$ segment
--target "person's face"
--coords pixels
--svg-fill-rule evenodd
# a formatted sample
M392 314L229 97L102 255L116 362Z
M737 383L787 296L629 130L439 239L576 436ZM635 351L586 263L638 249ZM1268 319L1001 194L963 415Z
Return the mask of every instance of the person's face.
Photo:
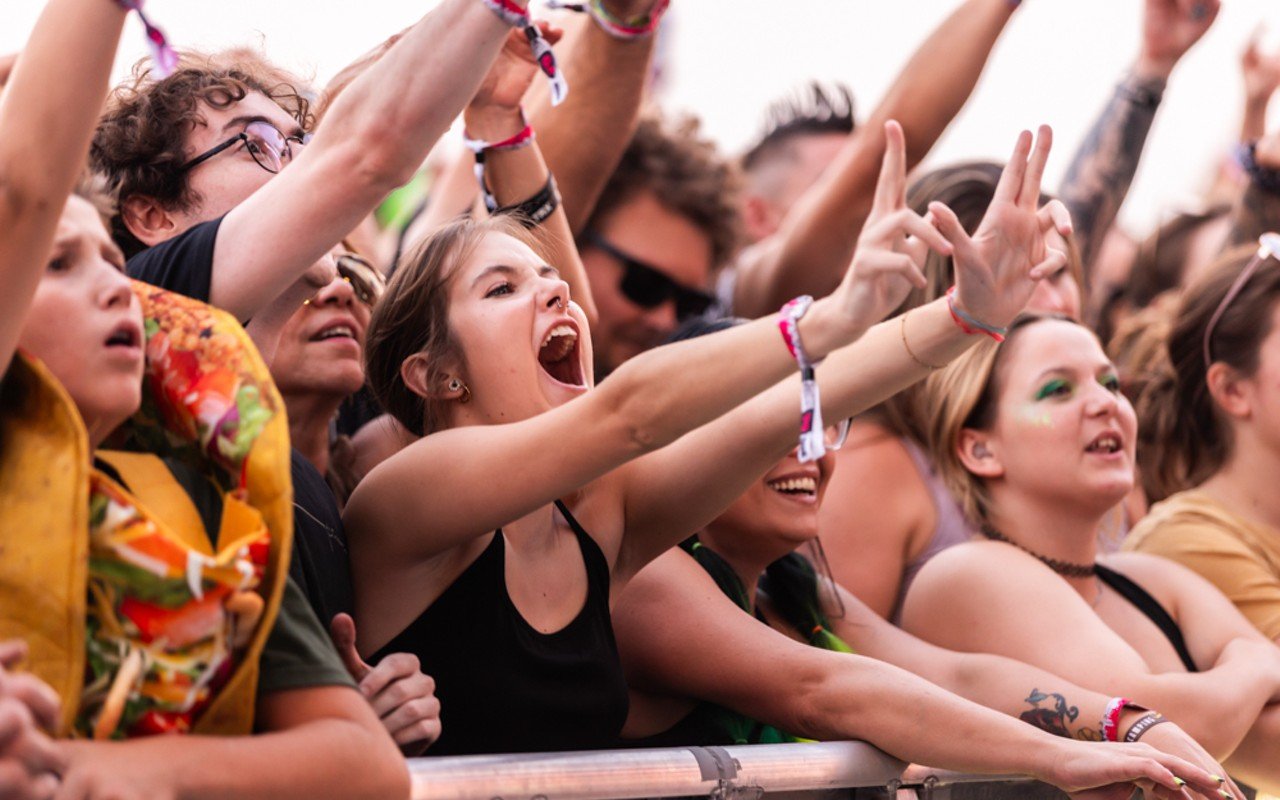
M1272 308L1270 315L1270 332L1259 346L1257 369L1251 376L1240 381L1239 390L1249 420L1248 431L1253 435L1259 437L1264 447L1271 452L1280 454L1280 302ZM1237 423L1235 436L1247 435Z
M199 202L187 211L174 210L169 212L174 222L174 235L200 223L218 218L236 207L275 176L260 165L242 141L192 168L188 172L189 183ZM259 92L250 91L242 100L222 109L200 103L200 117L204 124L196 123L188 136L185 149L186 159L192 159L214 148L243 131L247 123L260 119L271 124L286 137L301 136L303 132L297 121L272 100ZM296 141L290 141L289 145L294 158L299 155L303 146Z
M639 192L597 222L596 233L620 252L653 268L681 286L705 292L709 291L713 267L711 238L692 222L662 206L648 190ZM581 253L599 315L593 334L598 366L605 372L611 371L632 357L658 345L674 330L679 321L674 300L669 299L650 309L637 304L622 293L621 285L626 266L600 248L584 243Z
M759 181L750 181L751 187L743 196L747 234L753 243L774 234L787 214L804 193L810 189L837 158L849 139L846 133L815 133L795 136L783 144L783 150L765 167Z
M478 423L507 423L526 419L586 393L592 382L592 347L587 322L580 308L570 301L568 284L524 243L504 234L489 233L458 269L451 282L449 317L451 332L462 353L466 365L449 367L470 388L471 401L458 407Z
M818 533L818 513L825 490L836 461L834 450L813 462L803 464L798 461L798 448L790 453L719 516L713 526L731 531L734 538L750 537L752 542L764 545L777 545L778 557L817 537Z
M1093 334L1077 324L1047 319L1019 332L998 368L999 391L995 424L989 432L966 431L961 446L967 456L986 455L976 460L998 504L1000 490L1075 509L1089 509L1104 513L1127 495L1135 480L1136 414L1122 393L1116 371Z
M1038 282L1027 305L1027 310L1036 312L1065 315L1073 319L1080 320L1082 311L1081 290L1068 266L1064 266L1052 275ZM1067 243L1056 230L1048 232L1047 237L1049 247L1067 253Z
M294 395L324 396L338 400L360 389L364 382L363 351L371 310L367 304L358 299L349 281L338 275L305 303L300 305L281 330L271 369L272 376L286 401Z
M73 195L61 215L52 252L19 337L19 347L42 361L63 385L78 408L94 445L136 411L141 401L141 385L144 363L144 345L141 308L123 271L124 261L91 204Z

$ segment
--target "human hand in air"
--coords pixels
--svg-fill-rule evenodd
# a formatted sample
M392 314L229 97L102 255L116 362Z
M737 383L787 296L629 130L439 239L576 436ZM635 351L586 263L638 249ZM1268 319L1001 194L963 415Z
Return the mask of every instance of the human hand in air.
M464 121L469 136L487 141L497 141L518 133L523 124L521 113L521 104L526 92L540 71L524 32L515 28L509 33L501 51L464 112ZM562 38L564 32L544 21L534 23L549 44L554 45Z
M59 717L59 698L51 688L33 675L10 672L25 656L27 651L25 643L19 640L0 641L0 798L25 800L51 797L59 785L59 776L65 766L65 760L46 733L56 729Z
M859 237L851 265L836 294L851 321L864 330L885 318L905 299L912 287L925 288L926 282L922 271L928 251L932 249L943 255L950 255L953 247L928 219L917 214L906 205L906 158L904 133L897 121L885 122L886 148L870 214Z
M420 755L441 735L440 703L434 694L435 680L421 672L419 658L409 653L395 653L386 657L375 667L365 663L356 650L356 630L352 617L344 613L334 616L330 626L331 637L348 671L357 682L360 691L405 755L411 757Z
M1067 263L1066 253L1048 246L1045 236L1054 229L1064 236L1071 232L1070 216L1065 206L1057 199L1038 209L1042 176L1052 144L1052 130L1047 126L1041 126L1032 151L1032 133L1024 131L1020 134L1012 156L1002 174L986 213L972 237L967 234L956 215L943 203L933 202L928 206L936 225L953 247L956 283L956 303L969 315L993 327L1006 327L1024 307L1039 280L1053 274Z
M1142 46L1137 67L1139 74L1150 77L1168 77L1182 56L1200 39L1213 23L1220 10L1220 0L1146 0L1144 13Z
M1260 24L1252 34L1241 56L1241 69L1245 88L1246 102L1250 104L1265 105L1280 86L1280 48L1263 51L1261 42L1264 29Z

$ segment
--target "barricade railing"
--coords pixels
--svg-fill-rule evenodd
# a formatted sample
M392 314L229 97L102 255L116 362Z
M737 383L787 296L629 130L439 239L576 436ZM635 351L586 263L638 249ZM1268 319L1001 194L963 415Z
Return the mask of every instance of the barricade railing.
M421 758L409 760L414 800L633 800L639 798L710 797L720 800L751 800L767 795L815 795L841 789L878 788L890 795L899 788L918 788L929 795L956 784L976 783L1029 784L1029 778L968 775L907 765L862 742L829 742L825 743L645 749L537 754Z

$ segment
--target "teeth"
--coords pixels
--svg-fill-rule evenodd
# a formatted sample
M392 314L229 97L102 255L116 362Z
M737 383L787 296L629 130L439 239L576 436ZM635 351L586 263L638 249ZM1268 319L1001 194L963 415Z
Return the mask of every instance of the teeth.
M1120 442L1114 437L1108 436L1099 439L1088 448L1091 451L1100 451L1110 453L1117 452L1120 448Z
M572 351L577 339L577 332L567 324L562 324L555 327L548 332L540 348L539 359L544 363L556 363L565 359Z
M812 477L801 477L784 480L771 482L768 484L772 490L784 493L802 493L815 494L817 489L817 480Z
M571 341L576 339L577 335L573 328L566 324L561 324L550 330L540 346L546 348L553 338L560 337L571 337Z
M340 325L326 330L320 334L317 338L321 340L338 337L356 338L353 329L344 325Z

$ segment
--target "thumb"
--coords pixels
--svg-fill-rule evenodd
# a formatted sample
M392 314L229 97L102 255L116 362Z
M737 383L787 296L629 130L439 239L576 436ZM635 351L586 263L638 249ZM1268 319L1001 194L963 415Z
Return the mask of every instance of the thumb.
M362 660L356 649L356 631L354 622L351 616L345 613L338 613L332 620L330 626L330 633L334 644L345 666L354 679L359 682L373 669Z

